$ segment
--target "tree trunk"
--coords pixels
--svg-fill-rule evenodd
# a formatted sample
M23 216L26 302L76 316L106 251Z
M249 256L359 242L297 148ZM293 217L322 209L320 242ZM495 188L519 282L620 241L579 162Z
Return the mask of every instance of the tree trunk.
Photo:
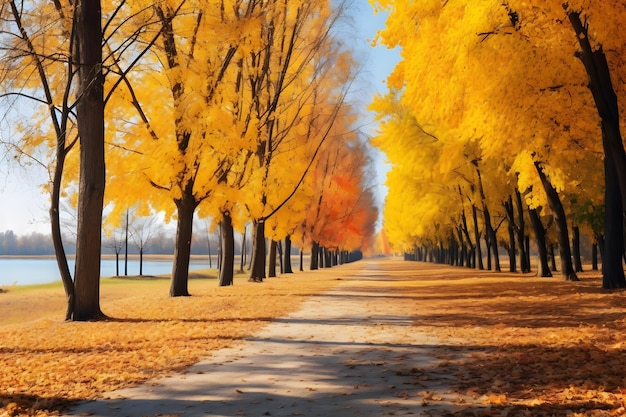
M303 258L303 250L300 250L299 253L300 262L299 267L299 271L304 271Z
M234 284L234 271L235 253L234 230L230 213L222 213L223 218L220 224L220 234L221 238L220 242L221 252L221 267L218 276L218 286L230 286Z
M475 260L474 265L478 267L479 270L483 270L484 266L482 256L482 252L480 243L480 239L481 235L478 226L478 222L477 209L475 205L472 205L472 212L474 228L476 245Z
M57 148L57 159L54 173L51 196L51 205L49 213L51 224L51 234L57 263L65 292L67 305L65 319L70 321L73 317L74 305L74 284L69 267L65 250L63 246L60 218L60 194L63 170L66 155L65 146L65 133Z
M467 255L466 262L467 267L471 268L475 268L475 247L470 237L469 230L467 225L467 221L464 208L462 211L462 229L466 239L469 246Z
M572 231L573 234L572 243L574 266L576 272L583 272L582 262L580 250L580 234L578 226L573 226Z
M569 20L577 36L581 51L578 55L582 62L589 78L588 86L593 96L598 113L601 119L603 148L605 156L604 160L605 178L605 227L603 265L603 288L622 288L626 286L621 258L624 253L624 220L626 216L626 155L620 130L620 117L617 96L612 85L609 67L603 49L592 50L588 35L588 27L581 22L579 13L568 11Z
M218 240L220 243L217 247L217 267L218 271L221 271L222 267L222 245L221 243L223 238L221 235L221 228L222 227L218 228Z
M277 255L277 259L279 266L279 274L284 274L284 269L282 247L282 242L280 239L276 244Z
M597 271L598 269L598 245L595 241L592 245L592 269L593 271Z
M623 257L624 239L624 228L622 202L619 193L617 178L614 172L615 168L613 162L610 158L604 157L605 179L605 218L604 253L602 261L603 288L607 289L622 288L626 287L622 257Z
M549 243L549 252L551 264L551 269L554 273L555 272L557 271L556 260L555 251L554 247L555 245L551 243L550 245Z
M620 117L617 96L612 85L610 72L606 57L601 47L594 52L589 41L587 25L582 24L579 12L572 12L567 10L568 17L577 37L581 50L578 56L581 60L586 70L589 80L588 86L592 94L601 121L603 134L603 144L605 159L610 159L613 168L609 169L610 175L605 175L605 182L612 176L616 183L615 187L621 199L622 218L626 217L626 159L626 155L620 130Z
M490 213L487 205L486 196L484 191L481 173L477 162L474 162L476 169L479 188L485 225L485 240L487 248L488 269L491 270L491 255L493 255L495 266L495 270L499 272L501 271L499 261L498 246L496 234L492 226Z
M310 266L310 270L317 270L319 267L319 249L320 251L319 245L317 242L313 242L312 245L311 251Z
M207 240L208 258L208 263L209 269L212 269L212 261L211 248L210 239L210 235L211 234L207 233Z
M538 263L538 276L543 277L552 277L548 263L548 254L545 235L545 231L538 213L536 209L528 209L529 215L531 222L532 228L534 232L538 253L539 262Z
M332 255L331 251L327 248L325 247L323 252L324 256L324 267L327 268L331 268L332 266Z
M119 256L120 252L117 250L115 251L116 263L116 276L119 277Z
M569 235L568 231L567 220L564 209L557 191L552 185L541 167L539 162L535 161L535 166L541 180L544 189L546 193L549 205L556 218L556 220L561 266L561 274L566 280L579 281L573 267L569 241Z
M487 229L485 230L484 239L486 247L487 259L487 270L491 271L492 269L491 252L492 254L491 247L491 235L490 233Z
M515 189L516 196L515 200L518 214L518 219L516 232L517 236L517 245L519 248L520 256L520 269L522 273L527 273L531 271L529 259L529 252L525 243L526 239L525 232L524 211L521 194L517 188Z
M104 318L99 302L100 284L101 233L103 202L105 186L104 119L104 102L103 98L104 78L102 71L102 46L101 11L100 0L79 0L75 12L76 20L75 33L79 83L77 110L78 133L80 138L80 170L79 179L77 239L76 250L73 320L84 321Z
M285 239L284 258L284 273L288 274L289 273L293 273L291 262L291 239L289 235L285 237Z
M276 277L276 272L277 250L277 242L273 240L272 239L270 243L269 258L269 266L268 277Z
M488 226L488 233L490 237L491 247L491 252L493 256L494 266L495 271L501 272L501 268L499 258L499 254L497 238L496 233L491 224L491 222L489 219ZM490 219L490 214L487 210L486 216Z
M466 265L467 253L467 245L466 245L462 229L462 226L458 226L456 230L460 244L460 250L458 254L457 262L457 266L461 266L462 267Z
M507 217L508 228L509 238L509 247L508 251L509 255L509 271L514 273L517 269L516 268L517 264L516 259L516 236L515 232L516 228L515 219L514 213L513 200L510 194L508 200L504 204Z
M125 247L124 268L124 275L128 277L128 245L129 235L128 237L129 231L129 211L127 208L126 212L125 233Z
M253 225L254 229L253 237L252 258L252 264L250 277L250 281L261 282L266 278L266 253L265 234L264 229L265 225L264 221L255 221Z
M143 247L140 247L139 252L139 276L143 276Z
M240 273L244 273L245 272L244 267L245 267L246 255L246 239L247 229L245 225L244 226L244 230L242 236L241 250L240 263ZM231 229L232 227L232 218L231 221Z
M458 251L459 245L452 231L450 234L449 240L448 257L447 261L450 266L458 266Z
M191 244L193 232L193 218L195 209L197 204L193 195L192 188L192 184L188 184L183 192L182 198L175 200L177 211L177 227L173 267L172 272L170 291L169 293L171 297L186 296L190 296L188 289L189 265L190 260Z

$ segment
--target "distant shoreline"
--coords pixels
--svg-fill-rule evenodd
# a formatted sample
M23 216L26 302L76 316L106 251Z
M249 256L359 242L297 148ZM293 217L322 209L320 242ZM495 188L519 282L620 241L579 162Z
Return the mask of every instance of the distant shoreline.
M55 255L0 255L0 259L55 259ZM142 259L149 260L169 260L173 259L173 254L144 254ZM208 253L203 255L191 255L190 259L194 260L201 259L208 259ZM115 259L115 254L102 254L100 259ZM139 258L139 254L129 254L127 259L138 260ZM67 259L75 259L75 254L68 254ZM119 258L121 262L124 258L124 254L120 254ZM213 259L217 259L217 255L215 254L210 255Z
M45 255L35 256L19 255L11 256L3 254L0 258L0 269L2 273L0 277L0 287L22 286L44 284L60 281L60 274L55 256ZM138 274L140 270L146 275L156 276L161 275L171 275L174 259L172 255L144 255L141 267L138 254L129 254L128 263L125 262L124 255L120 255L116 263L115 255L106 254L102 256L100 264L100 273L102 278L111 277L123 274L125 276L133 276ZM195 255L191 257L189 267L190 271L213 269L217 268L217 256L212 256L211 268L209 268L208 255ZM70 271L74 270L76 259L73 254L67 258Z

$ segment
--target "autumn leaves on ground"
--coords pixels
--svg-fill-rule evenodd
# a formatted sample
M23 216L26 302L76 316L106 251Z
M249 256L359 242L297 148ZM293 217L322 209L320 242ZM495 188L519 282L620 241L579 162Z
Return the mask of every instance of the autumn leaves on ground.
M62 288L56 285L27 288L11 288L0 294L0 359L2 366L0 377L1 415L34 414L51 414L70 401L105 395L108 391L179 370L220 348L237 343L271 320L295 310L305 298L330 288L366 262L381 262L380 271L392 278L357 282L374 292L381 287L398 294L388 301L397 304L398 314L406 314L413 319L414 331L438 335L440 343L437 353L441 361L436 368L421 375L427 380L441 373L455 376L451 388L462 398L482 404L487 415L621 415L625 413L623 395L626 390L626 343L622 340L626 327L626 293L601 291L599 273L581 273L582 282L575 283L518 274L503 274L396 260L372 260L327 270L300 273L269 279L263 283L249 283L242 277L231 287L217 287L214 279L198 278L191 281L192 297L167 298L168 279L129 280L106 279L102 287L102 307L113 318L106 322L71 323L62 321L64 308ZM424 404L438 400L436 396L424 396ZM417 392L407 392L410 396L425 395Z

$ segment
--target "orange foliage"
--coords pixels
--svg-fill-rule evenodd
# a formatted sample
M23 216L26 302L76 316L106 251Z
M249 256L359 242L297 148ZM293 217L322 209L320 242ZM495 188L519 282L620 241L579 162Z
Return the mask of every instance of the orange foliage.
M312 177L313 195L312 204L308 207L306 219L300 230L302 240L308 245L317 241L321 246L333 249L347 250L364 249L372 236L378 215L373 195L367 185L370 179L366 170L369 160L366 147L348 132L339 131L337 135L329 139L320 155Z

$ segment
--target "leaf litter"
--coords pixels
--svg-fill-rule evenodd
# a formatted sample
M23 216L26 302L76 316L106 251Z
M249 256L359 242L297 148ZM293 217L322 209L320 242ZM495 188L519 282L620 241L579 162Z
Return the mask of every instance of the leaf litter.
M499 273L425 264L420 264L416 281L403 283L402 303L397 304L403 313L413 315L413 330L434 336L439 340L438 357L441 361L436 371L442 375L453 375L452 388L459 397L459 402L477 404L451 415L471 416L626 416L626 292L601 290L601 276L597 271L580 273L581 282L574 283L555 278L538 278L530 274ZM433 410L426 414L435 416L450 415L448 411Z
M215 280L191 280L190 287L193 297L168 298L169 280L104 280L101 289L101 306L111 320L99 322L64 322L63 290L59 284L56 292L46 289L49 298L32 297L40 290L10 290L0 298L0 318L5 308L14 310L8 325L0 319L0 416L30 415L35 416L58 415L64 407L75 401L93 399L113 390L134 385L181 370L210 355L212 351L235 345L274 318L283 316L297 309L300 303L310 295L322 292L336 284L336 272L328 270L314 274L304 273L269 279L263 284L248 283L245 278L237 279L233 287L218 287ZM15 319L15 310L23 309L24 320ZM42 305L31 305L33 298L41 301ZM38 309L42 312L39 316L32 311Z
M601 276L596 272L580 273L581 282L575 283L518 274L496 273L435 265L395 262L387 273L401 279L358 283L374 291L379 287L396 294L393 300L397 313L412 317L412 331L435 336L439 342L437 353L440 363L435 370L419 369L407 362L405 374L415 376L416 390L404 390L406 397L419 396L425 405L442 402L440 396L427 388L429 380L448 375L455 376L449 382L457 411L451 412L444 407L425 409L423 415L440 416L626 416L626 292L601 290ZM271 279L261 285L237 281L234 287L216 288L214 281L193 281L193 297L172 299L166 296L168 282L154 283L135 293L126 284L112 288L103 285L103 308L114 320L91 323L66 323L59 320L63 312L15 324L0 325L0 353L3 369L0 379L1 416L58 414L60 408L72 401L95 398L113 390L144 382L154 377L178 371L207 356L213 350L232 345L254 332L270 320L292 312L306 297L326 290L337 283L336 273L332 270L321 274L297 274L284 278Z

